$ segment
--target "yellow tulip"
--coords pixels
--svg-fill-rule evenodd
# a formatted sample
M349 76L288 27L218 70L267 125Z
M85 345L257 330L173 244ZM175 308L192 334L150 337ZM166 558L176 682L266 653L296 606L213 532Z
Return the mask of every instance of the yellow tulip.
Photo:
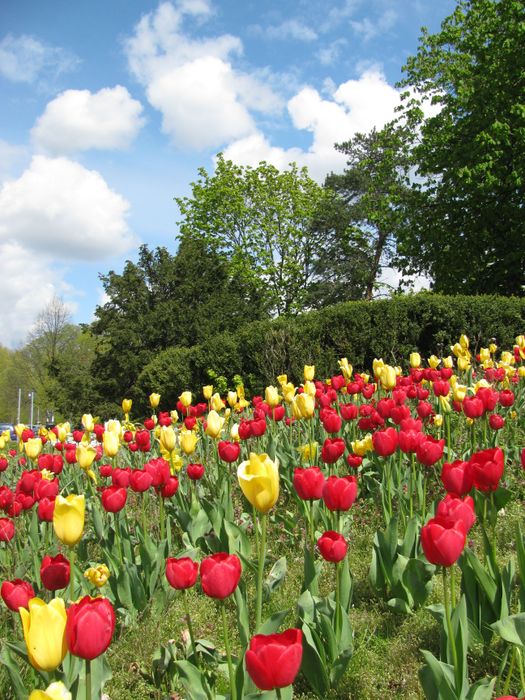
M238 397L238 399L241 400L245 399L245 389L243 384L239 384L236 386L236 390Z
M235 423L231 426L230 431L230 438L236 442L240 442L239 429L239 423Z
M363 439L352 441L351 446L352 452L357 455L363 457L370 449L370 441L366 439L368 436Z
M410 366L413 368L419 368L421 364L421 358L420 354L416 352L412 352L409 357Z
M291 403L294 399L296 388L290 381L285 384L281 385L282 394L284 398L287 403Z
M521 378L525 377L525 366L520 366L518 369L518 376Z
M185 408L191 405L192 401L192 395L191 391L183 391L179 397L179 400Z
M119 434L111 431L106 430L102 435L104 451L104 454L111 458L115 456L118 452L120 445Z
M385 364L382 358L376 359L378 358L374 358L372 365L373 369L373 373L375 377L378 377L381 371Z
M88 469L92 466L93 462L96 458L97 452L95 448L91 446L87 446L82 443L77 446L76 453L76 459L79 465L83 469Z
M304 445L300 446L296 448L300 455L303 461L314 460L317 454L318 442L311 442Z
M294 416L296 408L299 414L298 418L311 418L314 414L315 406L315 402L314 398L310 395L306 393L303 393L296 396L292 405L294 411Z
M304 392L305 393L312 397L315 397L316 393L316 389L315 384L311 381L306 381L303 386Z
M206 434L213 438L217 438L220 434L224 425L225 419L220 416L215 410L211 410L208 414L207 419Z
M105 424L105 431L108 432L115 433L120 438L121 433L122 431L122 427L120 421L112 419L112 420L107 421Z
M306 381L313 381L315 374L315 366L313 365L304 365L304 371L303 369L304 379Z
M448 356L442 359L443 368L444 367L450 369L452 369L454 365L453 364L453 360L452 356Z
M459 342L461 346L464 350L468 350L469 348L469 340L467 336L463 334L460 337Z
M64 422L66 423L61 423L56 426L57 428L58 434L58 438L60 442L64 442L71 431L71 427L69 422Z
M279 494L279 467L278 460L272 461L267 454L260 454L251 453L249 460L241 463L238 468L237 473L239 484L245 496L252 506L262 513L266 513L276 504Z
M203 397L208 401L210 400L213 394L213 385L207 385L202 387Z
M110 572L108 567L104 564L100 564L95 567L91 567L87 569L84 573L84 577L90 581L90 583L98 588L102 587L106 583L110 576Z
M468 371L471 367L469 359L461 356L457 358L458 369L461 371Z
M228 405L232 408L236 405L238 399L238 395L236 391L228 391L227 397L227 401Z
M441 361L437 356L433 355L428 358L428 364L432 369L436 369L439 365Z
M433 424L437 427L441 427L443 423L443 416L440 414L436 414L433 419ZM441 397L439 398L443 398L445 397Z
M276 407L281 402L281 397L278 392L277 388L273 386L267 386L265 389L265 399L267 404L272 408Z
M450 397L448 396L439 396L438 399L440 410L444 413L448 413L452 411L450 404Z
M490 349L488 348L481 348L479 353L480 361L483 363L491 361L491 356Z
M494 343L490 343L489 346L489 350L493 355L497 352L498 346ZM519 339L516 339L516 343L517 341ZM525 336L521 336L521 337L525 337Z
M349 364L348 359L346 357L339 359L338 363L341 371L346 380L350 380L353 372L353 368L351 364Z
M72 696L61 680L50 684L45 691L39 690L34 690L29 697L29 700L72 700Z
M501 362L504 364L510 365L515 363L515 359L513 354L511 352L507 351L503 351L501 354Z
M24 444L25 451L27 455L30 459L37 459L42 450L43 445L42 444L42 440L39 438L29 438Z
M123 399L121 404L123 413L127 416L128 416L131 411L132 405L132 400L130 399Z
M219 393L215 392L212 396L210 402L211 408L216 412L220 411L224 409L224 404L221 398Z
M17 436L18 440L21 440L23 431L28 427L24 424L19 423L14 426L15 432Z
M159 433L159 440L162 448L167 452L171 452L175 450L176 442L176 436L173 428L170 424L170 426L161 426Z
M458 384L456 384L453 388L453 399L456 401L462 402L464 399L467 393L467 386Z
M195 450L198 440L198 436L191 430L182 430L180 436L180 444L181 448L186 455L192 454Z
M90 414L84 414L82 417L81 421L85 431L90 432L94 431L94 420L92 415Z
M179 419L179 416L177 411L175 410L171 410L170 412L170 416L172 419L173 423L177 423Z
M38 598L32 598L28 604L28 609L21 607L19 608L27 650L29 660L33 667L40 671L53 671L62 663L67 651L65 632L67 617L63 599L54 597L49 604Z
M161 396L157 393L151 393L149 396L149 400L150 406L152 409L156 409L159 405Z
M82 537L84 528L85 510L85 499L84 495L77 495L71 494L65 498L60 495L56 496L53 518L53 526L56 535L61 542L69 547L73 547Z
M396 371L394 367L388 365L384 365L380 372L379 377L380 382L383 389L388 390L395 388L396 384Z
M283 385L288 383L288 379L287 374L282 374L277 377L277 380L280 386L284 386Z

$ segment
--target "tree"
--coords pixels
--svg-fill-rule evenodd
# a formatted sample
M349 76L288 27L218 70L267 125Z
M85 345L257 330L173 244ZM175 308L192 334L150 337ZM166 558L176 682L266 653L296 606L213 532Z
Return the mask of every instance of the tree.
M322 235L312 225L316 213L330 194L308 176L306 168L300 169L293 163L283 172L262 161L256 168L235 165L219 154L214 175L208 174L204 168L199 169L199 181L192 183L192 196L175 199L184 218L180 223L180 241L201 240L227 262L232 274L239 280L255 285L270 314L275 315L296 313L304 309L309 286L315 279L314 262L315 256L322 245Z
M430 272L436 291L448 292L523 294L525 282L525 101L524 0L459 0L454 13L443 21L439 34L431 35L424 29L417 54L408 60L402 85L411 89L406 93L405 116L416 138L414 149L420 180L413 188L417 204L399 247L405 270ZM422 99L431 99L440 112L425 120L421 106Z
M97 339L96 356L92 366L101 407L112 408L126 395L132 394L136 379L142 370L158 352L174 346L191 346L204 341L221 330L234 331L246 322L259 319L264 315L254 285L237 279L223 260L203 240L183 239L175 256L162 247L151 250L145 245L141 246L137 263L128 260L122 273L118 274L113 271L100 276L108 299L106 303L96 308L94 321L89 329Z
M353 277L348 269L344 275L338 274L332 283L344 291L349 279L353 279L355 291L360 292L360 298L371 300L383 267L392 264L395 255L397 239L406 226L406 206L410 197L409 175L411 166L411 157L406 131L392 123L378 131L374 129L368 134L357 134L349 141L336 145L336 149L348 156L347 167L342 174L331 174L326 178L325 186L335 192L337 196L332 205L336 207L332 216L332 235L326 243L319 263L329 267L333 260L339 261L339 268L346 264L353 268Z

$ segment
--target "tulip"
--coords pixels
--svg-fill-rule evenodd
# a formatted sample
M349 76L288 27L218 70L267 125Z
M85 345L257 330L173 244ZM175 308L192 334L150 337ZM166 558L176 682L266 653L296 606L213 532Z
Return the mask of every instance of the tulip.
M61 598L53 598L49 604L38 598L32 598L28 603L28 610L22 607L19 609L28 656L30 662L34 668L40 671L53 671L62 663L67 651L65 631L67 619L64 602Z
M381 431L375 432L372 436L372 440L375 452L380 456L385 457L392 455L397 449L399 440L397 431L391 427Z
M87 470L92 466L93 462L96 458L97 454L97 450L90 445L87 446L81 442L76 449L75 453L76 459L79 465L82 469Z
M449 567L456 562L463 550L466 542L466 529L463 520L452 521L446 518L441 518L437 517L429 520L421 529L421 542L425 556L430 563L445 567Z
M220 417L216 410L211 410L208 414L207 419L206 428L205 430L206 434L215 439L219 436L222 430L225 420L221 415Z
M379 375L379 378L382 388L386 390L392 390L396 385L396 371L394 367L388 365L384 365Z
M27 455L30 459L37 459L43 448L42 441L40 438L29 438L24 444L24 448Z
M239 483L244 494L248 501L261 513L266 513L276 504L279 494L279 466L277 460L273 461L265 454L259 455L252 452L248 461L244 461L238 466L237 473Z
M293 484L299 497L303 500L312 500L321 499L323 487L325 482L325 478L320 468L316 466L306 468L295 468L293 476Z
M306 381L313 381L315 374L315 366L313 365L304 365L304 371L303 369L304 379Z
M149 402L152 409L156 409L159 405L161 396L157 393L153 393L149 395Z
M103 446L105 455L111 458L115 456L118 452L120 445L119 435L116 431L110 430L105 430L102 437Z
M420 354L416 352L412 352L409 357L410 366L413 368L419 368L421 365L421 358Z
M335 563L343 560L346 555L348 547L346 540L340 533L333 531L327 531L319 538L317 544L322 557L327 561Z
M346 444L342 438L335 438L333 439L327 438L324 443L321 452L321 459L327 464L335 464L337 461L343 454L346 448Z
M43 586L50 591L54 591L66 588L70 581L70 563L61 553L53 557L47 555L43 558L40 569L40 575Z
M81 422L83 426L85 431L89 433L94 431L94 420L92 415L90 414L84 414L82 417Z
M498 488L499 482L504 472L504 452L499 448L493 448L478 452L472 455L469 461L474 487L480 491L485 492L494 491Z
M238 459L240 454L240 444L227 441L219 441L218 446L218 454L220 459L228 463L232 463Z
M202 387L202 390L204 398L208 401L210 400L213 394L213 385L207 385Z
M339 360L338 363L340 369L344 377L347 381L351 378L353 370L352 364L349 364L348 359L345 357Z
M306 393L301 393L294 397L292 405L293 416L299 419L304 418L309 419L313 417L315 409L315 401L313 397Z
M127 492L126 488L114 486L103 488L101 496L101 503L106 512L116 513L123 509L127 500Z
M28 609L29 600L35 597L35 593L33 587L27 582L20 579L15 579L11 581L3 581L0 591L0 594L6 605L12 612L18 612L20 607Z
M125 415L127 421L127 417L131 411L132 405L132 400L130 399L123 399L122 402L122 410Z
M177 590L184 590L192 587L195 583L198 575L199 567L198 563L187 557L169 558L166 561L166 576L170 585Z
M427 435L425 439L418 444L416 451L416 456L418 461L422 464L429 467L439 461L443 455L445 441L444 439L438 440L431 436Z
M460 520L464 524L466 532L470 531L476 520L474 505L474 501L471 496L466 496L462 499L458 496L448 493L445 498L439 502L436 511L436 517L449 520L453 522Z
M15 532L15 528L13 520L6 518L0 518L0 542L9 542L13 537Z
M73 547L81 538L84 530L85 506L85 499L84 495L77 495L71 494L65 498L60 495L56 496L53 518L53 525L56 535L61 542L69 547Z
M65 629L67 647L72 654L86 660L92 660L105 652L111 642L115 626L115 613L111 602L106 598L93 598L85 595L80 601L71 605L67 612L67 623Z
M188 464L186 469L188 477L193 481L197 481L201 479L204 475L205 471L204 465L197 463Z
M250 644L245 656L246 668L254 684L261 690L271 690L288 686L293 683L299 671L302 660L302 632L298 629L290 629L280 634L262 635L256 635L250 640Z
M135 469L130 472L129 481L129 485L133 491L139 493L147 491L152 484L153 480L153 476L148 472L142 469Z
M185 391L179 396L179 400L182 404L184 408L186 408L190 406L192 402L192 395L191 391Z
M90 583L98 588L102 587L106 583L110 576L110 572L108 568L105 564L100 564L95 567L90 567L84 572L84 576Z
M242 570L240 559L236 556L221 552L210 556L203 559L200 566L201 583L203 591L207 596L220 600L224 599L233 593L239 582Z
M182 430L180 436L180 445L182 450L186 455L190 455L195 451L198 440L198 436L191 430Z
M445 462L442 468L441 479L447 492L461 496L466 494L472 489L473 481L472 471L469 462L457 460L451 463Z
M331 475L326 481L323 488L322 497L327 508L332 511L345 511L349 510L354 502L357 495L357 480L355 476L350 475L340 478Z
M29 700L72 700L72 696L61 680L50 684L45 691L39 690L34 690L29 697Z

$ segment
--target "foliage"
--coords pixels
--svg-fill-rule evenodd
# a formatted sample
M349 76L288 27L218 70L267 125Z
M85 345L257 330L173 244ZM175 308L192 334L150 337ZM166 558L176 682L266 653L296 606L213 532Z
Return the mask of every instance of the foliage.
M525 70L523 0L459 0L456 10L442 22L441 32L433 35L424 29L417 54L408 60L402 85L408 88L405 115L416 139L414 154L420 178L414 187L416 199L412 208L410 228L405 230L399 249L406 269L431 273L436 291L454 293L461 289L467 293L523 294L525 279L525 211L523 204L525 193L525 119L523 74ZM422 99L431 100L439 112L425 120L421 106Z
M136 391L146 395L153 391L159 391L166 406L173 404L182 390L189 387L198 392L201 386L209 383L208 368L231 379L235 373L242 375L247 391L260 392L284 370L293 378L301 378L304 362L316 364L318 376L329 376L340 357L347 356L356 368L369 367L376 356L394 363L416 350L429 356L439 345L445 355L449 354L448 348L463 331L469 336L474 350L494 337L499 345L511 346L525 321L525 301L521 299L485 296L475 297L460 296L450 297L424 293L416 295L397 296L389 300L349 302L306 314L293 319L287 318L252 323L240 329L235 335L224 333L214 337L209 342L190 348L174 348L158 354L152 362L144 368L137 380Z
M212 250L227 260L235 279L255 284L269 312L278 315L303 311L309 285L315 280L314 259L322 244L322 233L311 226L317 210L332 196L308 176L306 168L300 169L292 163L287 170L281 171L263 161L255 168L234 165L219 153L214 174L210 176L204 168L199 169L199 180L192 184L192 197L176 198L183 217L180 223L181 241L200 240L211 246Z

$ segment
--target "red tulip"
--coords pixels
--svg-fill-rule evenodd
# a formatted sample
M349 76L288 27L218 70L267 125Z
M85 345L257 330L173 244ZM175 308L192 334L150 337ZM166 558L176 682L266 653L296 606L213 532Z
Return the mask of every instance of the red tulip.
M474 501L472 497L466 496L462 499L458 496L448 493L438 504L435 517L448 519L452 521L462 520L465 526L467 533L474 524L476 520L474 505Z
M319 467L314 466L307 468L295 468L293 476L293 485L299 497L303 500L309 500L320 499L325 481L324 475Z
M515 400L515 396L512 390L506 389L499 392L499 402L501 406L505 407L509 407L513 405Z
M348 466L355 469L359 467L362 463L363 459L361 456L353 454L349 454L346 458L346 459Z
M160 488L160 493L163 498L171 498L177 491L179 486L179 482L177 476L170 476L164 485Z
M50 591L60 590L66 588L70 580L70 563L62 554L58 554L54 557L46 555L42 561L40 569L40 575L43 586Z
M186 589L192 587L195 583L198 575L199 567L198 563L186 556L181 558L168 558L166 561L166 576L170 585L175 589L180 590Z
M193 463L187 465L186 471L188 476L191 480L196 481L200 480L204 476L205 470L204 465L197 463Z
M37 514L40 521L47 522L52 522L55 504L55 499L49 499L45 497L39 501L38 505Z
M334 476L330 476L326 481L323 488L322 497L327 508L332 511L345 511L350 509L357 495L357 477L349 475L341 478Z
M101 495L101 500L103 508L108 512L116 513L123 509L126 503L127 497L127 491L124 487L111 486L103 489Z
M425 466L431 466L440 460L443 454L444 447L445 443L445 439L437 440L431 436L427 435L425 439L418 444L416 451L416 456L418 461Z
M421 528L421 543L426 557L429 562L433 564L448 567L455 563L463 551L466 541L466 530L463 521L459 520L455 522L448 519L434 518Z
M318 539L317 544L322 557L327 561L336 563L343 560L346 555L348 547L346 540L340 533L333 531L327 531Z
M495 491L498 487L499 483L504 471L504 452L499 448L493 448L478 452L472 455L469 461L472 472L474 488L484 492Z
M352 420L356 419L358 414L358 410L356 405L352 403L343 403L345 404L340 404L339 409L342 417L345 421Z
M115 626L115 613L111 602L106 598L92 598L86 595L78 602L71 605L67 611L66 634L67 647L72 654L84 659L91 660L103 654L108 648L112 638Z
M13 538L15 531L14 523L11 519L7 518L0 518L0 541L9 542Z
M153 481L152 475L146 471L142 469L135 469L131 471L129 477L129 483L130 487L134 492L141 493L147 491L150 487Z
M341 438L335 438L333 439L327 438L324 442L321 452L321 457L324 462L328 464L334 464L342 455L346 448L345 441Z
M452 463L445 462L442 468L441 479L445 488L449 493L453 493L459 496L465 495L472 489L473 483L472 471L469 462L457 460Z
M505 424L505 420L501 415L497 414L491 414L489 417L489 425L492 430L499 430L503 428Z
M220 459L228 463L231 463L235 461L239 458L240 450L240 444L238 443L226 441L219 441L218 446L218 452Z
M420 401L420 402L417 406L416 410L420 419L424 419L429 417L433 413L433 409L431 404L424 401Z
M2 485L0 488L0 510L5 510L12 504L15 495L8 486Z
M0 472L2 472L6 470L8 466L8 461L6 457L0 456Z
M256 635L250 640L250 644L245 656L246 668L254 684L261 690L271 690L288 686L293 683L299 671L302 660L302 632L298 629L290 629L280 634L262 635Z
M340 431L342 424L342 420L340 416L335 411L332 410L324 415L322 419L323 426L326 432L331 433L336 433Z
M391 455L396 451L398 444L398 433L394 428L390 427L382 431L375 432L372 436L372 440L374 449L377 454L382 457L386 457Z
M218 599L223 599L229 596L233 593L239 582L242 570L240 559L236 555L232 555L225 553L217 553L202 560L200 567L201 584L203 591L207 596Z
M12 612L18 612L19 607L28 608L28 601L36 596L34 590L29 583L20 579L15 579L11 581L4 581L1 587L0 594L6 605Z
M462 402L462 406L464 414L469 418L474 419L478 418L482 416L484 412L484 406L483 402L481 398L477 396L466 396Z
M58 494L59 490L59 479L46 480L48 479L41 479L35 483L34 493L37 500L41 500L42 498L55 499Z
M130 470L127 468L121 468L115 467L111 474L112 485L117 487L124 488L128 488L130 480Z

